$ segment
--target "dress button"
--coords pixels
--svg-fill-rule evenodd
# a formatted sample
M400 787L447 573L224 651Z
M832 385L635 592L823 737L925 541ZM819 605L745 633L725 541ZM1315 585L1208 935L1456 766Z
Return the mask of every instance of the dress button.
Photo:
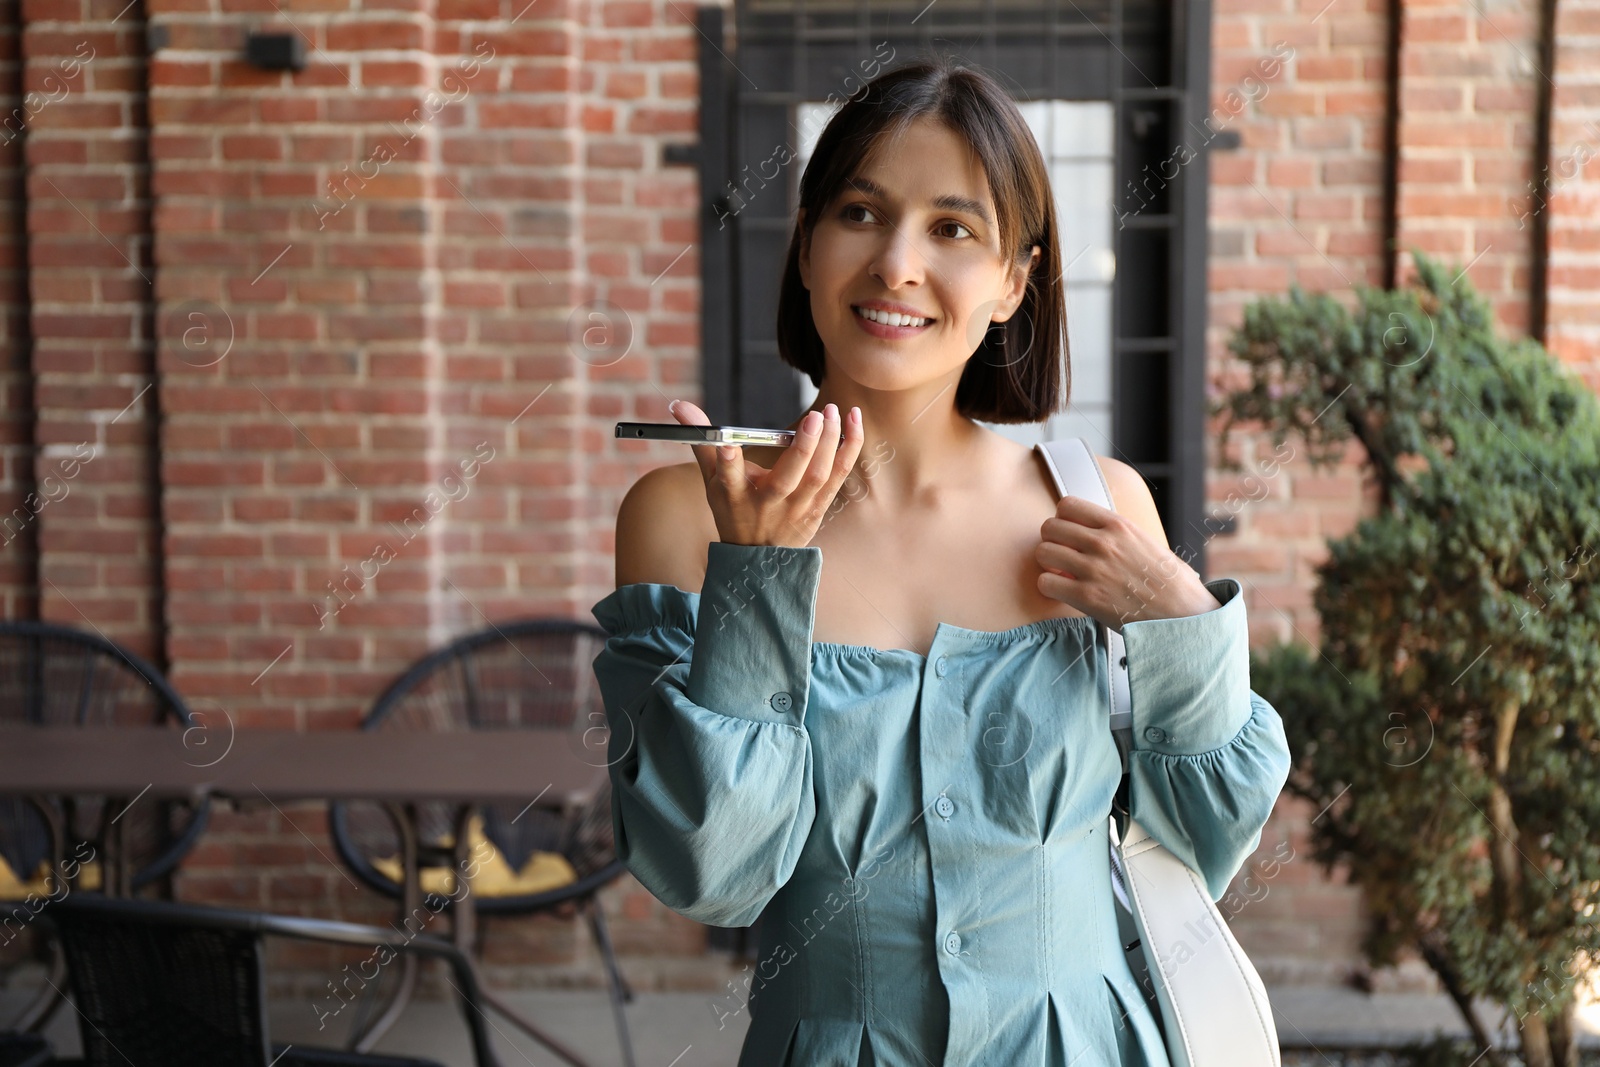
M1147 741L1158 744L1166 741L1166 736L1163 730L1157 727L1152 726L1147 728L1145 732L1145 737Z
M942 655L937 658L935 665L935 672L938 677L944 677L947 672L947 658Z
M792 706L792 696L787 692L777 692L770 697L770 702L773 708L780 712L786 712L790 710Z
M941 795L936 801L934 806L937 813L942 817L948 819L955 809L952 801L946 796Z
M958 934L953 931L947 934L944 943L945 950L952 955L959 955L961 948L961 940Z

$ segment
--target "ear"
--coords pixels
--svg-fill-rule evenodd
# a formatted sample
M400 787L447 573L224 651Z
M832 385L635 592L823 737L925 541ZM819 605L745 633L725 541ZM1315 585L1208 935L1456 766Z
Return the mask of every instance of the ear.
M1005 294L992 317L993 321L1000 322L1007 321L1020 305L1026 293L1028 279L1039 260L1041 251L1038 245L1033 245L1027 264L1014 267Z

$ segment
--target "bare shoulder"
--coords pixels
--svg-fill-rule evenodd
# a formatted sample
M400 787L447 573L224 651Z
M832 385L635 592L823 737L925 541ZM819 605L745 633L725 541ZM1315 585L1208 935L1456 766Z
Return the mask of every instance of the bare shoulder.
M698 592L703 584L709 542L717 539L715 524L705 498L705 488L698 464L693 462L658 467L642 475L626 493L618 509L616 529L615 571L617 587L635 583L671 584L687 592Z
M1111 457L1094 455L1104 477L1112 499L1115 511L1133 521L1163 544L1169 543L1148 485L1135 468L1124 462Z

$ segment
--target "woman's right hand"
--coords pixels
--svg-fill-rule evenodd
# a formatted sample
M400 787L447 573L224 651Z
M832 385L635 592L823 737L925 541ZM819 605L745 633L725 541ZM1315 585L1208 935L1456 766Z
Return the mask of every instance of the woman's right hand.
M793 443L786 447L770 471L746 459L740 446L691 445L706 484L707 499L714 516L721 541L732 544L807 547L825 518L826 512L858 459L865 436L858 409L853 408L854 418L843 420L843 440L840 444L841 420L835 405L829 403L822 414L810 411L802 421ZM682 425L711 425L705 413L690 401L677 400L670 409Z

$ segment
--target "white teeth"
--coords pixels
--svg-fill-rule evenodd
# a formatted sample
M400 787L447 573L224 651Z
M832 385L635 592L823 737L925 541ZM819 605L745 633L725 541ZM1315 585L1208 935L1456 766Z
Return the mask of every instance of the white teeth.
M876 309L856 308L857 313L870 320L893 326L922 326L933 320L927 318L917 318L893 312L884 312Z

